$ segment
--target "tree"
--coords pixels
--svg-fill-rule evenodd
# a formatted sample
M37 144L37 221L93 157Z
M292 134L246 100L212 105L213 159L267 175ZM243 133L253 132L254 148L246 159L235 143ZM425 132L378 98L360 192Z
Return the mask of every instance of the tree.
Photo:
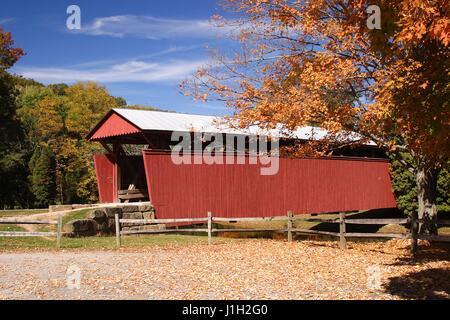
M405 170L405 166L398 160L399 156L404 161L408 162L412 168L415 166L411 155L406 152L402 152L395 156L391 155L390 160L390 166L392 185L398 207L406 216L410 216L418 210L417 196L417 186L414 174L408 170ZM443 168L440 173L437 180L437 187L436 204L438 213L450 212L450 196L448 193L450 186L450 175L446 168Z
M55 164L55 172L56 196L51 200L60 203L93 202L97 201L97 188L92 154L103 150L98 143L89 143L84 139L90 129L100 120L109 109L116 106L116 99L107 93L105 88L93 82L80 83L70 86L63 84L50 85L46 87L28 80L17 80L17 86L20 93L16 100L19 106L18 113L25 128L33 150L46 144L52 151ZM44 205L41 200L40 205Z
M448 137L450 122L450 109L448 104L450 63L449 54L449 4L441 1L421 0L379 1L359 0L320 0L300 1L278 0L228 0L225 5L241 18L231 21L219 16L214 17L216 23L232 30L231 36L239 41L239 48L230 57L218 50L212 51L215 63L199 70L192 78L181 85L184 92L198 100L219 99L235 110L235 117L230 123L240 127L256 124L269 129L281 124L286 132L291 132L300 127L314 122L330 132L324 140L303 145L296 152L314 152L319 155L329 154L333 146L340 143L350 144L355 132L360 138L359 143L374 141L381 147L386 148L415 175L418 194L418 216L427 223L420 224L420 232L436 233L436 196L437 178L441 169L447 166L450 152ZM366 11L370 5L378 5L381 10L381 29L368 28L367 20L373 18ZM410 166L399 156L400 152L410 152L414 165Z
M15 48L10 33L3 33L0 27L0 114L2 121L0 128L0 208L17 206L26 207L34 205L41 207L53 203L82 202L97 202L97 187L92 154L103 150L99 144L87 142L85 137L92 127L112 108L119 106L126 106L126 101L122 98L116 98L110 95L105 88L94 82L78 83L71 86L63 83L46 86L33 80L11 75L7 71L24 53L21 48Z
M92 154L103 150L100 144L86 141L85 138L89 132L111 108L117 107L116 102L116 98L110 95L105 88L94 82L86 82L73 85L66 89L66 96L67 116L66 120L67 128L67 133L60 147L59 154L59 162L61 169L64 173L64 183L66 186L66 200L72 203L76 201L83 202L95 202L97 199L97 188L95 172Z
M29 79L16 78L16 88L18 92L16 97L17 115L25 131L25 134L30 145L30 157L32 156L33 150L39 146L41 142L45 142L46 137L41 135L39 123L39 118L36 113L38 109L38 103L47 97L53 95L52 90L45 86Z
M116 98L116 103L118 107L126 107L127 105L127 103L125 99L121 97L116 97L115 100Z
M13 40L10 32L4 33L2 28L0 26L0 71L4 71L8 69L14 65L25 53L20 47L15 48L14 45L14 40Z
M14 78L6 70L10 68L24 53L21 48L15 48L10 32L4 33L0 27L0 118L2 122L0 128L0 207L12 207L17 204L26 206L28 196L26 192L26 168L26 152L27 146L24 140L24 130L17 116L16 111L15 97L17 93L14 87Z
M73 85L66 89L67 105L68 109L67 116L67 129L71 132L78 135L78 137L84 139L94 125L112 108L116 107L117 100L107 92L106 88L94 82L87 82Z
M56 167L55 160L55 156L52 150L49 146L45 144L35 149L35 150L29 164L31 174L30 178L31 184L31 189L35 199L34 205L39 208L46 207L50 204L55 203L56 189L56 177L55 173Z

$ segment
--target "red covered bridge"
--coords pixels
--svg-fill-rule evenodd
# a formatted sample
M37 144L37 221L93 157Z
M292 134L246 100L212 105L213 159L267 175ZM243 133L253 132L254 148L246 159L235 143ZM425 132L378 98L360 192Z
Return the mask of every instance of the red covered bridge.
M218 117L129 109L113 109L92 129L87 138L91 141L99 141L108 153L94 155L94 159L100 199L102 203L139 200L150 200L154 205L157 218L204 217L207 211L212 211L215 217L274 216L284 215L289 209L295 214L337 212L397 207L391 187L389 165L382 152L374 146L367 145L345 150L344 156L317 159L307 158L279 158L279 169L275 175L261 175L260 170L263 164L249 160L253 155L223 155L223 164L194 164L195 154L188 154L192 159L191 163L175 164L171 157L171 151L177 142L171 141L171 133L182 132L193 136L195 132L210 132L227 136L255 134L250 131L238 131L221 126ZM304 127L295 132L297 139L319 138L326 133L313 127ZM227 164L227 157L233 157L235 164ZM235 163L240 156L243 164Z

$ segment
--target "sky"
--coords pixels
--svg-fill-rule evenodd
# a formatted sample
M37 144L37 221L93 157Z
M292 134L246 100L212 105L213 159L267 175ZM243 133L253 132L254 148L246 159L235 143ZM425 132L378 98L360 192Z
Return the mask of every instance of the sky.
M11 31L16 46L20 46L27 54L18 61L9 71L46 84L65 82L71 84L81 81L95 81L106 87L111 95L124 98L129 105L134 104L145 105L167 110L198 114L225 115L231 112L222 103L216 102L196 103L189 97L179 93L178 85L192 73L211 59L206 46L214 48L226 48L232 45L231 41L223 37L224 30L212 27L209 21L214 14L227 15L215 0L147 0L107 1L103 0L87 1L80 0L60 1L43 0L29 1L5 1L0 12L0 26L4 31ZM77 5L80 9L80 29L68 29L66 22L73 12L67 13L67 8L71 5Z

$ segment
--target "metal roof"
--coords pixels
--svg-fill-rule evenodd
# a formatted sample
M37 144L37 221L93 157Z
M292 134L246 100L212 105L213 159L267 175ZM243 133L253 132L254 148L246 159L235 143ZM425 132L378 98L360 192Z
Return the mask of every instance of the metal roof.
M220 133L242 135L255 135L298 139L305 140L319 140L324 138L328 133L326 130L316 127L309 126L301 127L289 134L284 130L280 124L279 128L271 130L265 130L256 125L250 127L245 129L239 129L231 128L229 124L224 118L216 116L179 113L148 110L113 108L91 131L86 138L89 140L96 140L102 138L128 134L140 131L167 131L216 133ZM360 140L357 134L353 134L350 138L354 141ZM124 120L117 119L117 115ZM368 145L375 145L372 141Z
M127 120L142 130L180 131L182 132L191 131L213 133L239 134L244 135L269 135L275 137L287 137L287 135L282 133L282 130L264 130L257 126L252 126L247 129L237 129L231 128L224 118L216 116L187 114L179 113L165 112L149 110L125 109L114 108L113 110ZM303 139L322 139L328 131L315 127L308 126L297 129L293 134L292 138Z

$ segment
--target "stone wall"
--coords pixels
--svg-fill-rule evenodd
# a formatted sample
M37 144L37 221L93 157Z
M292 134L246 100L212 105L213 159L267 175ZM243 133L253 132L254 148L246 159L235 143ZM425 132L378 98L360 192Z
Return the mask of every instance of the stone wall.
M115 234L115 214L117 213L121 219L154 219L155 215L153 205L149 203L135 203L137 204L122 205L115 207L111 207L101 208L89 211L86 215L86 219L73 220L69 222L64 226L64 230L67 236L71 237L94 236L106 236ZM154 224L140 226L136 224L121 224L121 230L139 230L160 229L164 229L166 225Z

